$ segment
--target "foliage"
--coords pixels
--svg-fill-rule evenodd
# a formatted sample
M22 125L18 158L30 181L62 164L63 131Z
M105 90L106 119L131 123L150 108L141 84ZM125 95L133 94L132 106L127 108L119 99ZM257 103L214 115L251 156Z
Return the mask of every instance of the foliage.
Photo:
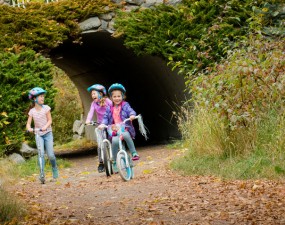
M114 9L114 5L108 0L67 0L65 1L53 2L48 4L33 2L27 4L25 9L16 7L12 7L1 5L0 8L0 37L1 35L0 49L10 48L14 45L26 46L26 47L34 49L36 51L48 51L57 46L65 40L69 39L74 40L77 38L80 31L77 23L80 22L87 18L100 15Z
M275 16L273 21L271 16L264 16L264 13L261 14L264 5L264 1L253 1L249 0L243 1L234 0L228 1L221 0L201 1L188 0L176 7L162 5L158 6L153 9L138 10L131 13L127 13L121 12L116 19L116 36L120 36L124 37L126 46L133 49L138 55L143 54L150 54L160 56L169 61L173 68L178 68L180 72L188 77L190 83L193 76L204 69L211 66L217 61L227 56L228 50L235 48L235 42L247 38L248 31L259 31L259 27L268 26L274 22L278 21L281 28L282 26L280 20L283 18ZM276 10L271 13L275 15Z
M26 212L23 206L23 203L21 203L0 187L0 223L2 224L6 224L6 222L12 224L13 224L13 221L16 221L24 216Z
M54 101L55 101L55 108L52 115L53 121L52 127L53 129L55 144L62 144L71 141L73 133L73 122L80 117L83 112L83 108L82 107L81 102L77 88L75 86L68 76L61 70L55 68L54 76L53 78L54 82L54 86L57 90Z
M24 51L14 48L13 51L0 53L0 90L1 88L0 103L0 154L11 151L18 147L25 139L25 126L27 118L25 113L31 103L27 95L28 91L35 86L39 86L48 91L47 95L48 97L44 103L52 107L54 107L53 99L55 91L52 85L52 68L53 66L49 60L31 50Z
M202 107L215 112L226 120L226 126L233 130L239 127L248 127L255 124L260 118L270 110L274 109L283 111L285 106L284 101L285 87L284 89L285 79L285 54L285 40L281 40L277 42L260 39L256 38L252 38L242 49L238 49L233 52L223 64L217 64L210 74L202 74L195 79L192 90L193 96L193 100Z

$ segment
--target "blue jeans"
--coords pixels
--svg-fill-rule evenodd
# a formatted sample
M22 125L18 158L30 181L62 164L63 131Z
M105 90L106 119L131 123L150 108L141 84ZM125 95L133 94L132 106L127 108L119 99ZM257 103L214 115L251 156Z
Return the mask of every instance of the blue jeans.
M42 160L44 166L44 152L46 149L46 152L51 163L52 167L53 168L57 168L56 161L56 159L53 148L53 133L51 132L49 132L45 134L41 136L40 135L37 144L38 149L40 149L39 160Z
M131 154L136 153L137 153L135 148L134 143L131 137L129 132L125 131L126 132L122 132L123 138L127 144L129 151L130 149ZM119 136L116 136L112 137L112 151L114 160L116 160L116 158L119 148Z

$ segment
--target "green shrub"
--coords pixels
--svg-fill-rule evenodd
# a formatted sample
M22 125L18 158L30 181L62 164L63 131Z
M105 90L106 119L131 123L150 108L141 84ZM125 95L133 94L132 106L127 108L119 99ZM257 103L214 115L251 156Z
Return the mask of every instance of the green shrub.
M47 97L45 103L53 108L54 104L53 100L55 93L52 82L52 70L53 66L49 60L31 50L30 50L16 52L18 53L8 52L0 53L0 87L1 91L0 100L0 154L4 154L6 152L13 151L18 148L21 143L27 138L29 139L29 136L25 136L25 126L27 118L25 114L31 102L28 98L28 91L35 86L39 86L47 90Z
M193 100L202 107L206 109L217 113L218 115L226 120L226 126L231 130L241 127L248 127L256 124L257 121L273 109L281 112L284 110L285 78L284 74L285 70L285 40L275 41L271 41L260 38L251 38L244 47L233 52L230 57L225 60L223 64L217 64L209 74L203 73L194 81L192 90Z
M53 127L54 138L55 144L63 144L68 142L72 140L73 134L73 121L78 120L83 112L83 108L81 102L78 91L74 84L70 79L62 70L56 69L56 71L53 78L54 82L54 86L57 90L57 94L55 96L55 108L52 115L53 120L52 129Z

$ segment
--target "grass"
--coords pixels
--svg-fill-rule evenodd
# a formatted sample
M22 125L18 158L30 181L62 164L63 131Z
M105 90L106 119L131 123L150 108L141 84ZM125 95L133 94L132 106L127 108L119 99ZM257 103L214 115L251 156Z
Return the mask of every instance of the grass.
M21 218L26 214L26 210L24 206L23 207L23 203L18 200L10 194L0 187L0 224L17 224L12 222L14 221L18 221Z
M23 177L30 176L34 174L38 174L39 173L39 169L37 160L37 156L35 156L31 158L24 163L22 164L16 165L16 169L19 173L19 177ZM71 167L71 163L68 161L64 159L57 158L57 165L59 169L59 170L63 168L67 168ZM51 173L51 165L49 162L49 161L47 157L45 161L46 162L45 166L45 170L47 174Z
M55 152L59 152L69 150L67 151L72 151L80 149L90 148L94 148L98 146L97 145L94 141L88 140L85 138L81 138L83 139L79 139L71 141L70 142L59 145L56 145L54 148Z
M227 179L284 179L285 175L285 143L284 139L285 131L285 122L284 115L275 111L271 111L259 121L256 125L246 129L242 129L228 133L225 129L223 121L207 111L198 109L193 111L183 112L183 122L179 125L184 137L184 145L187 149L183 157L174 160L171 164L172 168L180 171L184 174L191 175L212 175Z
M20 164L15 164L11 162L7 159L1 159L0 162L0 220L0 224L17 224L17 221L21 221L21 219L25 216L27 212L26 210L26 206L14 196L6 191L5 188L10 185L18 179L24 177L37 175L39 172L37 161L37 155L28 160L24 163ZM57 164L59 169L69 167L72 165L69 161L63 159L57 158ZM51 176L51 166L48 160L46 160L46 164L45 169L47 176Z

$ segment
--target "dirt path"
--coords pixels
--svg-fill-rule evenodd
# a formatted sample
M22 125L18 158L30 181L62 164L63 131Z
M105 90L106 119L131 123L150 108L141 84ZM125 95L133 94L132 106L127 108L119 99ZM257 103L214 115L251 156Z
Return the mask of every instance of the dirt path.
M285 224L285 182L259 181L238 181L226 182L214 177L205 177L197 176L185 177L168 169L168 164L172 158L180 154L179 150L170 150L163 146L137 149L142 158L135 166L135 178L128 182L123 182L119 175L114 175L109 178L97 172L95 155L88 155L79 157L69 158L73 163L73 168L60 170L60 177L57 182L48 182L44 185L39 184L38 180L31 179L23 180L13 187L14 191L31 206L31 215L21 224L153 224L276 224Z

